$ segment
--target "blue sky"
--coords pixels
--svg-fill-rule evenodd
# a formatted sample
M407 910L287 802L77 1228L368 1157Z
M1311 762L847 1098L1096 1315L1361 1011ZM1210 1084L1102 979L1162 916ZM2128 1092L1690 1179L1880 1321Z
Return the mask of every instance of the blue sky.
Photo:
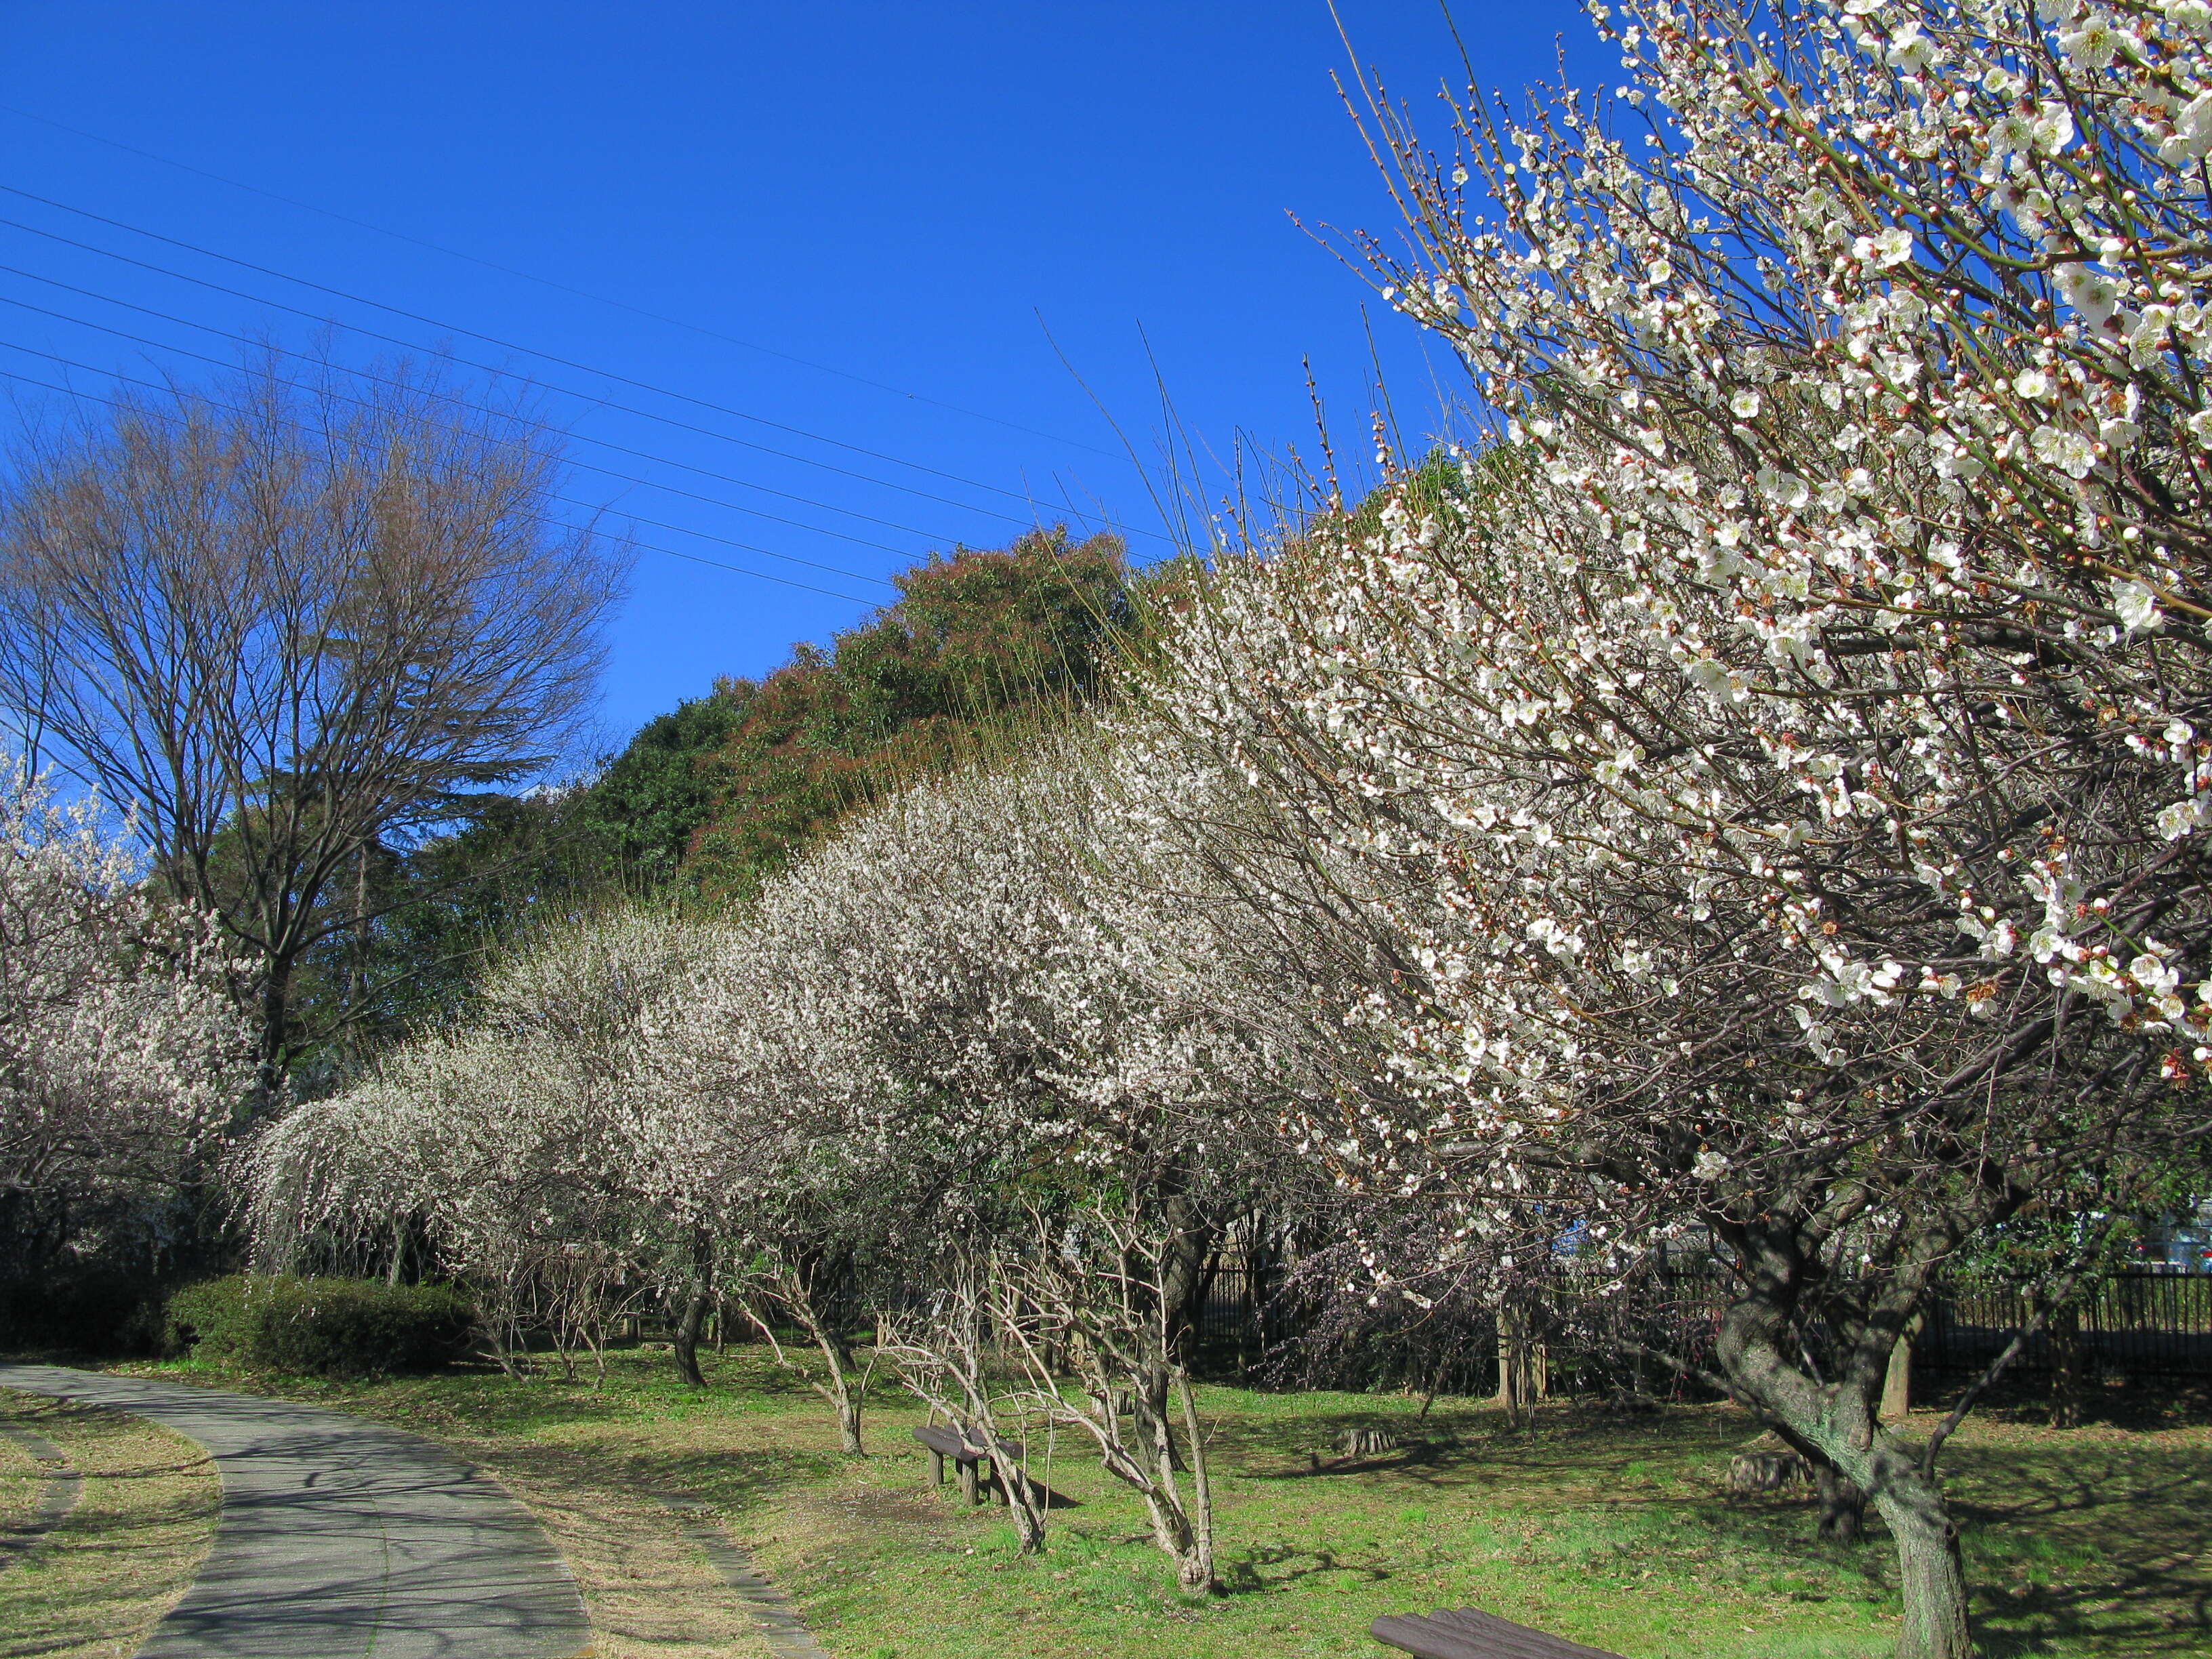
M1321 0L1114 4L809 4L216 3L12 0L0 14L0 185L1 284L0 371L96 392L106 374L207 373L173 347L221 357L235 348L194 325L305 345L324 323L339 355L362 362L389 349L348 330L364 327L536 378L569 429L649 459L577 443L574 456L644 483L580 470L569 494L644 524L631 593L615 627L602 726L609 742L724 673L758 674L890 596L879 579L939 547L1001 544L1030 515L1102 514L1129 527L1139 557L1160 553L1158 372L1194 441L1213 455L1312 447L1303 359L1312 358L1341 453L1363 450L1371 380L1363 300L1402 424L1432 429L1435 377L1449 368L1285 216L1388 230L1390 211L1329 80L1345 55ZM1549 74L1560 36L1581 78L1608 69L1575 8L1547 1L1454 8L1484 83L1516 88ZM1461 76L1439 10L1424 0L1341 0L1355 46L1433 127L1438 81ZM416 313L422 322L224 264L219 253ZM684 562L667 548L819 585L836 598ZM403 240L148 158L150 155L416 239ZM1133 466L1094 393L1149 465ZM55 394L0 380L28 410Z

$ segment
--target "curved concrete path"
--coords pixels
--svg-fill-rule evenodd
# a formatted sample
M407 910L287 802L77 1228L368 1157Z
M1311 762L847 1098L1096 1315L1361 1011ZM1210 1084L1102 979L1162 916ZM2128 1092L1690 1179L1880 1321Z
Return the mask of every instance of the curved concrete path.
M365 1419L283 1401L49 1366L0 1364L0 1386L116 1408L149 1419L205 1446L222 1476L222 1510L216 1538L198 1579L140 1650L140 1659L574 1659L589 1651L591 1635L578 1590L556 1551L521 1504L489 1478L430 1442Z

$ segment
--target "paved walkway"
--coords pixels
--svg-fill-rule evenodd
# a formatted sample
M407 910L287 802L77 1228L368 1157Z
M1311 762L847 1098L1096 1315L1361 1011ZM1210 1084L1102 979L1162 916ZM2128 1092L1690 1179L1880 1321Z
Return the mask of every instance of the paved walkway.
M566 1659L587 1652L591 1638L579 1593L557 1553L518 1500L442 1448L379 1423L299 1405L172 1383L37 1365L0 1364L0 1386L113 1407L149 1419L205 1446L221 1474L223 1510L201 1577L140 1650L140 1659Z

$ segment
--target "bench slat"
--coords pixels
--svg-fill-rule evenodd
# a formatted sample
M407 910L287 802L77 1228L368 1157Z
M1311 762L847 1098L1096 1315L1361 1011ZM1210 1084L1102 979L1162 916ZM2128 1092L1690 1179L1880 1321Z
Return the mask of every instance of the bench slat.
M1415 1616L1382 1615L1371 1621L1370 1635L1382 1643L1416 1656L1418 1659L1494 1659L1494 1656L1467 1637Z
M1620 1659L1618 1656L1521 1626L1474 1607L1437 1610L1431 1615L1385 1615L1374 1620L1370 1632L1377 1640L1425 1659Z
M925 1446L963 1462L995 1455L1018 1460L1025 1454L1023 1442L1001 1440L993 1448L969 1439L962 1431L951 1426L929 1425L913 1428L911 1436Z
M1620 1659L1618 1656L1509 1621L1474 1607L1451 1610L1440 1610L1432 1616L1442 1622L1468 1631L1510 1650L1510 1644L1517 1642L1528 1648L1528 1659Z

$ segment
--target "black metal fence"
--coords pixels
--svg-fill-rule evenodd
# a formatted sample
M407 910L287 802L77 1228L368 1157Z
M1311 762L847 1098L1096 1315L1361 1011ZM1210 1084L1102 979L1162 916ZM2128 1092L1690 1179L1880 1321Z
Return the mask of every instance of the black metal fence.
M2060 1365L2066 1346L2077 1343L2081 1362L2089 1375L2212 1377L2212 1275L2131 1272L2118 1275L2089 1291L2075 1305L2032 1337L2011 1364L2015 1371L2047 1372ZM2025 1294L2005 1289L1958 1291L1936 1300L1913 1350L1916 1364L1940 1370L1981 1370L1996 1357L2035 1314Z
M2122 1377L2212 1379L2212 1274L2129 1271L2104 1281L2028 1341L2008 1369L2017 1374L2048 1373L2071 1359L2086 1375ZM1297 1313L1279 1297L1280 1272L1258 1271L1233 1261L1216 1267L1197 1313L1198 1348L1202 1369L1221 1378L1254 1376L1303 1332ZM1933 1298L1913 1346L1917 1370L1976 1373L1986 1367L2035 1314L2026 1293L2011 1289L1959 1286ZM1684 1273L1672 1275L1669 1294L1637 1314L1642 1340L1707 1361L1728 1292L1723 1279ZM1480 1329L1433 1329L1419 1339L1427 1349L1408 1361L1434 1387L1453 1393L1484 1395L1497 1388L1497 1333L1486 1317ZM1632 1371L1638 1384L1658 1384L1642 1365L1598 1352L1604 1339L1593 1332L1588 1353L1577 1352L1573 1342L1551 1344L1550 1364L1555 1389L1617 1385Z

